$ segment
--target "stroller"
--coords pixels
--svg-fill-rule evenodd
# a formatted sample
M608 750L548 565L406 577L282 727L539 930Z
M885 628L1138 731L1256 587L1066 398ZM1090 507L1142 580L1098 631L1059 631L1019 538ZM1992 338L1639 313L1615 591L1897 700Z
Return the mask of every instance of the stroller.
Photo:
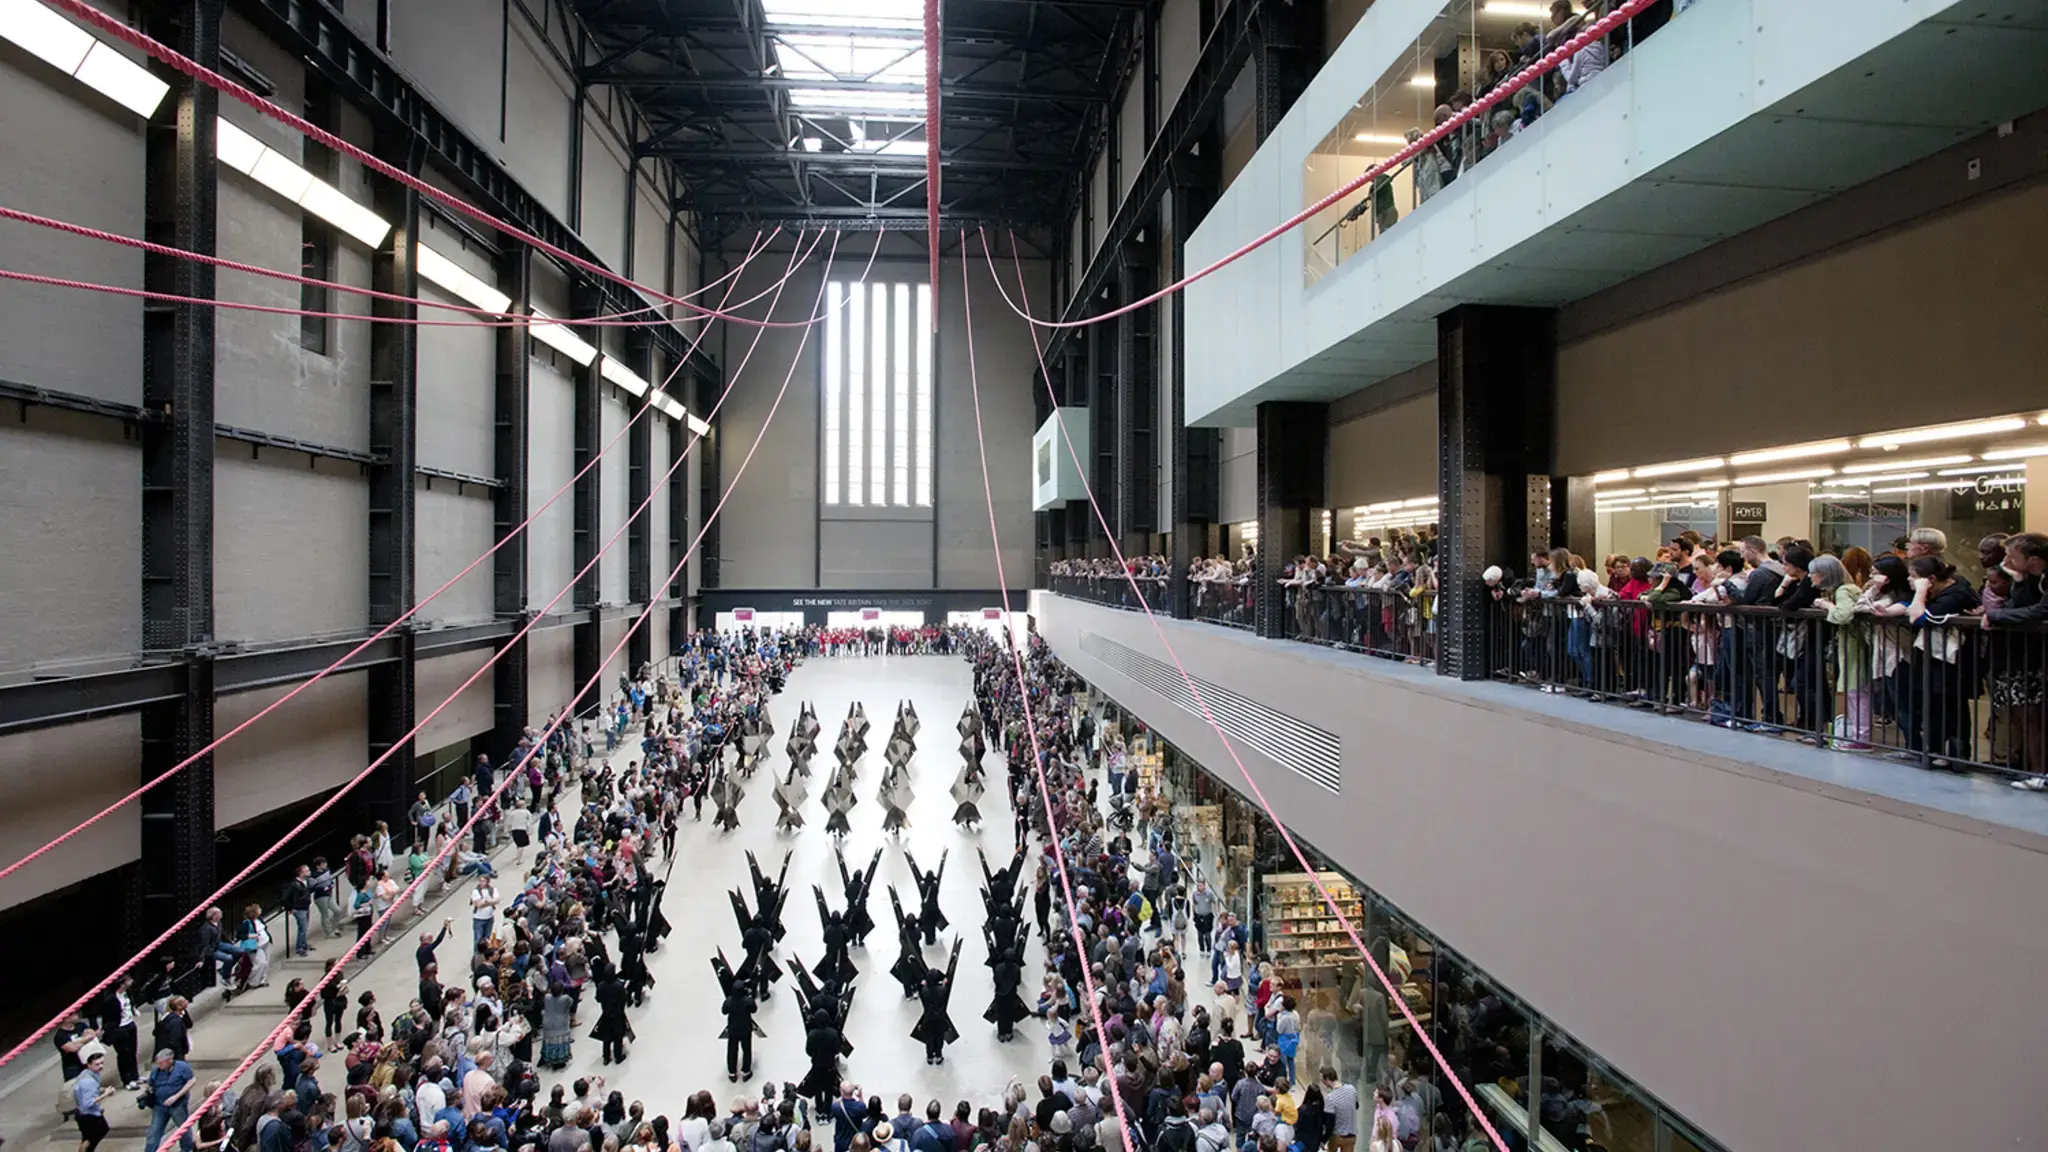
M229 1001L235 996L267 985L269 975L271 934L261 918L248 922L254 927L231 947L237 953L229 965L227 987L223 989L223 1001Z

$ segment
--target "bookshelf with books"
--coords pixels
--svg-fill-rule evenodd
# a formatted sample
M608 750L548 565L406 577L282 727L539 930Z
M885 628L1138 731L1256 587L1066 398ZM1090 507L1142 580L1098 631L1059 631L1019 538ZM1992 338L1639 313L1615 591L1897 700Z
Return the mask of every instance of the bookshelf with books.
M1323 983L1360 964L1356 949L1308 873L1267 874L1262 909L1267 949L1285 986L1298 988L1307 983ZM1336 872L1321 872L1317 877L1341 910L1356 925L1363 917L1363 904L1359 893L1349 880Z

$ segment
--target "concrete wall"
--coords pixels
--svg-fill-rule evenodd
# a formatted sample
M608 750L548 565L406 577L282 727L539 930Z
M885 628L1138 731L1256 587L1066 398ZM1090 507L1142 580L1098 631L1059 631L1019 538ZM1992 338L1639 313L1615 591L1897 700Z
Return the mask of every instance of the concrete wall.
M1347 508L1374 502L1433 495L1437 488L1438 409L1436 395L1432 392L1349 421L1332 423L1329 434L1328 495L1324 506Z
M35 407L21 420L0 420L0 589L0 629L10 640L0 666L11 671L40 662L127 651L140 634L140 450L119 425L82 414Z
M1219 496L1218 519L1220 523L1228 524L1255 519L1257 515L1257 438L1255 429L1227 428L1221 432L1221 451L1219 467Z
M732 324L716 335L728 373L738 375L721 417L723 483L730 486L757 435L762 444L720 517L721 584L724 588L932 588L933 539L937 540L938 588L988 588L994 583L981 465L973 432L973 406L958 255L942 263L934 364L934 508L890 510L884 519L857 509L836 509L819 518L820 362L818 337L805 343L780 406L764 433L763 424L802 341L801 329L754 329ZM1032 543L1028 470L1033 411L1030 389L1036 364L1028 328L997 297L984 260L969 262L975 324L975 353L990 474L1008 571L1019 587L1026 583ZM804 318L818 301L823 251L791 277L774 315L776 319ZM743 272L739 300L771 285L788 267L788 248L779 244ZM923 264L905 262L910 247L888 243L872 276L876 279L919 279ZM851 236L843 242L835 276L858 278L872 240ZM1034 300L1046 298L1048 273L1041 262L1025 262Z
M0 821L0 854L14 861L124 796L142 782L138 717L127 715L29 732L0 739L0 786L7 798L7 818ZM0 883L0 908L6 908L135 860L139 856L140 810L131 804Z
M224 640L265 641L361 631L369 616L367 567L369 496L358 464L222 440L218 445L215 472L215 633Z
M420 660L415 671L415 696L418 721L426 721L413 745L420 750L437 749L493 729L494 684L491 672L485 672L464 690L462 684L481 669L493 654L490 649ZM430 722L427 715L454 694L456 698Z
M1342 741L1342 788L1336 797L1287 766L1244 750L1252 777L1287 825L1727 1147L2023 1147L2038 1122L2030 1083L2048 1053L2048 1038L2025 1010L2048 956L2048 849L2040 837L1774 772L1754 764L1755 742L1672 722L1654 740L1602 727L1600 709L1536 716L1510 686L1458 684L1418 670L1334 654L1196 623L1162 622L1182 662L1218 685L1336 734ZM1040 632L1061 658L1202 764L1234 783L1239 773L1205 722L1086 653L1090 633L1160 661L1168 658L1144 617L1040 594L1033 601ZM1942 1109L1899 1108L1930 1067L1966 1067Z
M217 827L225 829L345 783L367 766L366 738L368 710L366 674L334 675L312 686L265 720L215 752L215 819ZM223 697L216 706L216 726L222 732L243 722L292 690L288 686Z

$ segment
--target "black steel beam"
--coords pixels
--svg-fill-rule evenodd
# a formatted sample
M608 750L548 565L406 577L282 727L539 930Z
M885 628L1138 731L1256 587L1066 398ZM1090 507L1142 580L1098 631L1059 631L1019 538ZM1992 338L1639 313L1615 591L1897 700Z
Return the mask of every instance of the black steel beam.
M116 419L135 424L160 421L161 416L142 407L6 380L0 380L0 399L20 404L24 410L29 407L47 407Z
M523 624L528 607L528 536L522 529L529 514L529 423L530 336L524 328L499 329L495 346L494 466L504 484L493 492L494 539L504 543L493 559L493 610L499 624ZM495 762L508 764L527 724L529 653L523 637L493 667L494 711L492 751ZM522 244L498 257L498 287L513 299L512 307L524 313L531 308L532 264L529 250Z
M1172 182L1175 163L1179 156L1203 146L1207 131L1220 111L1223 97L1243 65L1251 57L1253 24L1259 11L1277 0L1239 0L1226 6L1207 35L1189 77L1166 116L1161 131L1149 145L1139 171L1110 219L1103 241L1074 285L1062 307L1062 319L1070 322L1085 318L1096 295L1115 277L1121 246L1140 228ZM1057 329L1047 348L1048 357L1060 354L1074 329ZM1085 182L1072 202L1088 203Z
M504 482L496 478L479 476L451 470L415 464L414 475L427 477L429 482L428 486L431 490L433 478L452 481L463 487L474 487L489 491L495 491L505 486Z
M631 514L651 501L653 476L652 447L656 423L670 422L662 414L644 411L656 392L652 390L632 404L631 415L636 416L628 433L628 515L632 517L627 529L628 597L636 605L652 602L652 540L655 528L649 508L637 516ZM646 380L660 381L651 346L637 334L642 329L628 329L626 334L628 349L627 359ZM641 627L628 642L627 667L636 673L650 659L652 631Z
M650 73L621 69L585 71L583 79L586 85L624 87L638 94L671 91L754 93L799 89L869 94L923 95L926 90L924 83L851 80L833 78L737 75L709 77L670 72ZM1047 103L1089 106L1107 105L1108 96L1084 91L1059 92L1023 86L941 83L943 99L981 99L1018 103ZM806 109L807 117L840 116L891 118L891 113L843 109Z
M713 413L707 418L710 428L702 437L697 449L700 515L704 520L697 530L698 544L697 559L700 591L720 587L720 568L721 536L719 519L713 517L721 492L721 455L723 410L719 402L723 388L722 374L716 370L699 374L696 379L694 413Z
M143 406L165 414L164 422L142 427L142 648L182 652L185 664L181 695L144 705L140 722L142 783L156 779L213 741L214 691L210 654L214 629L215 311L202 302L164 304L144 310ZM216 252L218 171L215 155L217 91L166 67L151 64L171 90L145 132L145 229L150 238L194 254ZM213 759L209 753L142 798L139 878L127 919L130 937L145 941L213 890L215 884ZM150 12L151 34L206 68L220 68L221 0L176 0ZM215 278L211 265L151 255L145 262L145 285L200 302L215 297Z
M1169 299L1173 338L1168 349L1168 405L1166 435L1171 436L1172 509L1162 511L1172 535L1173 572L1185 577L1195 558L1206 552L1208 530L1218 516L1220 431L1213 428L1189 428L1186 424L1186 330L1185 293L1174 293ZM1187 274L1185 241L1215 203L1220 181L1220 131L1212 129L1208 135L1210 145L1183 155L1176 168L1172 191L1171 253L1167 275L1175 282ZM1169 581L1169 593L1175 617L1185 619L1193 614L1184 578Z
M370 446L382 459L369 467L369 624L381 628L411 611L416 599L417 516L416 495L418 381L417 326L401 322L370 326ZM367 754L373 761L397 747L355 796L368 820L401 828L414 791L414 749L409 745L416 714L416 675L411 624L394 632L398 658L372 667L367 678ZM397 181L373 175L371 196L378 212L395 223L389 242L373 257L373 287L407 299L418 296L417 255L421 214L419 193ZM418 174L425 147L412 135L386 123L375 133L376 152L403 172ZM416 318L417 305L374 299L373 314L404 322Z
M1120 317L1117 324L1116 454L1121 474L1115 518L1124 549L1150 550L1149 535L1160 530L1157 513L1159 474L1155 430L1158 419L1159 391L1157 373L1160 304L1155 303ZM1126 301L1144 298L1158 286L1157 227L1148 227L1127 243L1119 274L1118 298Z
M602 528L602 465L585 467L596 462L602 446L602 412L604 383L600 373L601 358L594 358L588 365L571 369L574 397L572 470L580 474L573 487L573 559L580 576L575 580L571 600L577 619L573 643L573 683L580 687L597 675L601 662L601 639L597 621L601 601L603 564L599 559ZM587 286L572 288L572 316L591 316L603 307L601 300ZM585 327L578 333L595 347L604 348L604 329Z
M923 156L758 148L711 148L681 144L661 144L645 149L641 155L672 159L687 164L794 164L825 169L909 175L923 175L926 163ZM1069 167L1061 161L961 156L942 159L948 171L966 171L1065 173Z

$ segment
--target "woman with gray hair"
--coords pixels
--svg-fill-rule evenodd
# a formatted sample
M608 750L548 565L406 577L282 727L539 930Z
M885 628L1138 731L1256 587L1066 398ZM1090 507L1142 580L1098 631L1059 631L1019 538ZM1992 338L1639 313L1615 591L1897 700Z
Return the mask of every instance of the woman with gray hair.
M1824 609L1832 634L1834 684L1843 692L1844 714L1834 720L1829 740L1830 746L1841 751L1867 750L1870 731L1872 686L1870 656L1864 633L1870 625L1857 617L1862 591L1852 579L1844 563L1831 553L1815 557L1808 572L1819 606Z

